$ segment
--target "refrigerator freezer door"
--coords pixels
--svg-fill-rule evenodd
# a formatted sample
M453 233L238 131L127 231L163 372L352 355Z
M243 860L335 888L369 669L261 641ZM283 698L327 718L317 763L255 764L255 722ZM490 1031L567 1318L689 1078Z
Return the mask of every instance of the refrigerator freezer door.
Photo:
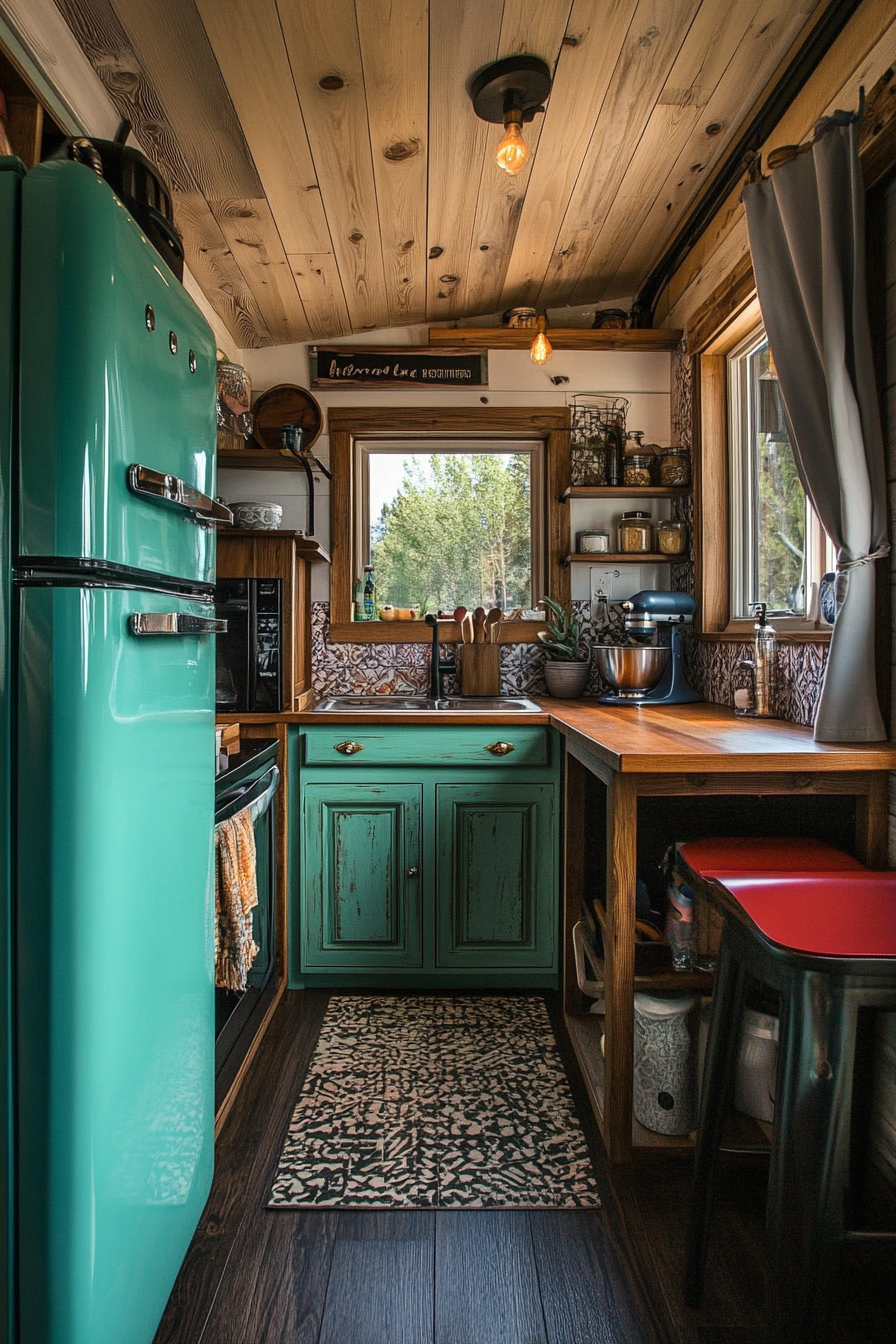
M24 165L9 156L0 158L0 1344L6 1344L12 1336L10 1317L10 1163L11 1143L10 1120L11 1092L10 1058L11 984L10 947L11 913L11 757L12 753L10 663L11 648L10 503L13 428L15 421L15 341L18 279L17 270L19 243L19 197Z
M61 160L43 163L28 174L23 185L23 217L21 360L22 377L20 510L18 548L19 560L81 560L190 581L211 582L214 576L215 535L191 510L163 498L134 493L128 486L129 467L137 465L180 481L202 497L215 495L215 342L207 323L106 183L83 165Z
M27 587L19 592L20 671L18 722L18 1113L20 1344L149 1344L207 1197L213 1161L214 996L213 980L214 640L209 634L134 636L129 629L134 612L208 616L207 605L153 593L110 589Z

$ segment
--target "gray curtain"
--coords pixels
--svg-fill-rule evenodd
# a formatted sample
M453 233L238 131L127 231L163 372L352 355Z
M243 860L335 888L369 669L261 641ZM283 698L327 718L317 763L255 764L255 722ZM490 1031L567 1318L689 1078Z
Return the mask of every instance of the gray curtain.
M819 126L810 149L773 170L769 177L746 186L743 195L759 300L780 383L797 469L818 516L837 550L838 610L813 734L819 741L877 741L886 737L876 695L874 651L875 560L888 553L884 452L874 379L866 297L863 180L856 147L856 120L844 113Z

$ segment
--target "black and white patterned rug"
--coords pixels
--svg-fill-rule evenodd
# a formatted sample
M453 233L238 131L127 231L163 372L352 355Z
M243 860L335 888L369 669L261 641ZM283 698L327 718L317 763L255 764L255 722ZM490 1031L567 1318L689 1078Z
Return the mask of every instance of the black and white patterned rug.
M331 998L314 1056L290 1124L269 1203L272 1208L316 1207L421 1209L442 1208L595 1208L600 1202L586 1146L543 1000L535 997L445 996L406 995L385 997L357 995Z

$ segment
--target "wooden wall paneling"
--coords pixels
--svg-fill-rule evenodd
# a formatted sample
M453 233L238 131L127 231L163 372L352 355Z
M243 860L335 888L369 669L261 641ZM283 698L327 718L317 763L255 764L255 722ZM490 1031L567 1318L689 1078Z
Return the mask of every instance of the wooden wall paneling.
M860 82L870 88L896 58L896 20L889 0L865 0L803 87L761 150L764 158L776 146L804 141L820 118L838 106L856 107ZM690 315L747 250L746 231L739 186L733 190L675 274L657 308L657 320L685 326ZM821 5L778 65L783 70L820 12ZM713 256L724 247L724 258L717 267Z
M426 221L429 33L428 24L428 0L394 0L387 6L358 3L356 9L383 255L387 325L400 326L424 321L426 309Z
M604 273L609 291L625 294L637 290L673 233L679 229L703 185L726 154L748 111L772 77L782 49L804 26L818 0L752 0L749 5L725 6L725 13L711 12L722 39L716 45L711 28L703 33L705 53L717 52L712 63L700 63L700 52L693 49L692 36L709 10L704 3L681 54L694 53L696 67L688 82L679 77L680 57L659 100L658 112L665 98L693 96L694 122L648 208L635 214L635 226L625 238L625 250L613 250L607 236L619 205L615 203L602 235L606 240ZM650 124L629 171L633 182L649 182L650 160L643 158L651 131ZM636 213L637 195L623 183L622 194ZM671 162L668 154L655 151L654 166ZM719 134L706 135L706 126L721 125ZM737 43L732 51L730 40L737 33Z
M227 87L287 254L330 253L331 241L315 169L278 16L276 0L194 0Z
M496 127L477 118L465 87L471 75L497 57L504 0L430 0L429 112L426 313L429 321L458 317L464 313L460 295L470 254L481 166L490 146L496 147Z
M332 252L310 254L288 253L287 257L311 332L311 340L326 339L351 333L351 324L336 260Z
M500 309L523 304L535 305L574 188L614 71L617 57L637 6L637 0L612 0L598 9L591 0L574 0L567 25L567 35L576 42L561 47L539 141L539 151L528 170L529 182L501 296Z
M387 308L380 230L362 66L353 0L329 0L325 7L296 3L282 4L278 9L295 87L298 94L339 269L351 326L354 331L385 325ZM330 77L344 81L338 89L321 89L319 81Z
M193 176L240 265L247 275L268 329L277 342L301 339L309 333L298 293L254 163L210 43L195 6L176 0L112 0L113 7L149 80L159 98Z
M464 314L498 312L507 270L543 125L543 114L536 114L534 120L522 129L531 154L528 165L516 176L505 174L494 161L494 151L502 135L502 127L495 126L481 165L470 249L458 291L458 301ZM567 25L572 0L564 0L556 6L533 6L529 0L505 0L498 46L497 60L521 53L541 56L554 71Z
M253 292L238 265L226 240L200 191L172 192L176 221L183 237L186 264L239 349L263 348L274 344Z
M724 354L695 356L692 366L694 376L693 405L700 413L694 436L694 527L695 581L700 632L720 632L727 625L730 613L729 576L726 547L718 548L712 538L728 537L727 418L726 360ZM713 563L705 563L711 554L715 558Z
M183 156L177 136L109 0L58 0L59 9L106 89L119 114L131 120L136 137L148 155L158 164L172 192L176 221L183 236L187 263L219 317L241 348L253 348L273 343L257 304Z
M354 577L352 570L352 504L353 492L352 469L352 447L353 435L351 415L358 416L358 411L350 413L348 423L343 424L337 410L331 407L329 413L330 465L332 476L330 487L331 524L330 528L331 574L330 617L331 625L348 625L352 620L352 597Z
M890 66L878 83L866 96L865 116L858 129L858 143L866 189L870 190L884 180L892 171L896 158L896 76L896 68Z
M25 164L30 169L40 162L43 127L43 107L34 95L10 95L6 97L7 117L7 132L12 150Z
M749 254L741 258L733 270L693 315L687 330L688 351L697 354L703 352L713 339L730 323L733 318L755 299L756 287L751 258Z
M617 56L636 9L637 0L609 0L598 9L591 0L574 0L567 24L567 34L576 45L562 44L556 65L552 92L544 115L537 156L525 171L529 181L498 308L534 304L555 248L556 240L613 74Z
M640 0L621 49L547 268L536 306L569 302L577 287L596 232L602 227L656 100L656 89L668 76L689 27L700 6L700 0Z
M571 569L561 563L570 546L569 507L558 502L568 483L570 470L570 434L561 429L550 434L547 439L546 487L547 491L546 511L547 543L546 567L549 585L549 594L568 610L571 600ZM571 423L571 413L566 410L567 424Z

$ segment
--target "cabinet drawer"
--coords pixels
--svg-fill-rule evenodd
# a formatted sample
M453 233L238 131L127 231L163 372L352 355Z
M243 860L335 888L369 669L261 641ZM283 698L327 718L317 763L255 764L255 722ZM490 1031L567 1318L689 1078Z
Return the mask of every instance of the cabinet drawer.
M546 766L550 760L550 729L542 726L490 725L477 726L407 725L367 727L362 724L343 724L303 729L303 760L306 765L414 765L441 767L458 766Z

